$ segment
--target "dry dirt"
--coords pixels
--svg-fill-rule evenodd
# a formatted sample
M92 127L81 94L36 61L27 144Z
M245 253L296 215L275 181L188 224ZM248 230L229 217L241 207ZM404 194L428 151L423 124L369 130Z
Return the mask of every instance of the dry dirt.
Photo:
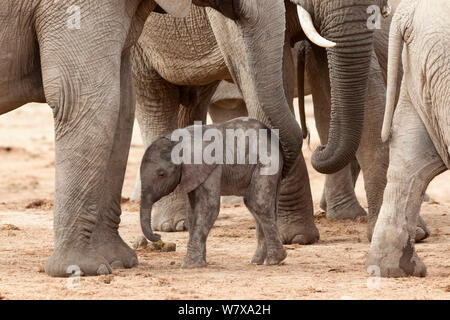
M186 251L187 233L162 233L163 240L177 244L177 252L138 251L139 267L126 270L115 270L111 276L82 278L78 286L73 280L49 278L44 272L45 262L52 250L53 240L54 152L52 115L48 106L32 104L0 117L0 299L450 299L450 176L448 172L436 178L427 191L435 202L423 204L422 213L432 232L432 237L417 245L417 251L428 267L428 274L426 278L381 279L377 286L367 275L364 266L369 244L366 238L366 221L330 222L318 208L324 177L312 170L309 164L310 150L305 145L304 152L309 167L315 207L316 222L322 239L316 244L307 246L287 245L288 257L284 264L275 267L255 266L248 263L256 244L253 219L244 207L223 208L208 240L208 267L200 270L181 270L180 266ZM138 219L138 205L124 199L120 233L130 246L140 234ZM125 198L130 197L143 149L136 128L123 193ZM367 208L362 179L357 182L357 195L363 206ZM315 133L312 138L312 148L318 143ZM309 126L314 126L310 111Z

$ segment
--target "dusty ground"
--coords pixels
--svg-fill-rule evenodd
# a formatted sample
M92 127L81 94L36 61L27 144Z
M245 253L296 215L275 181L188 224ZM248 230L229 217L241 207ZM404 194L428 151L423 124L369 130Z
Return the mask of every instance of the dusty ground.
M316 213L316 220L321 236L319 243L309 246L287 245L288 257L284 264L276 267L255 266L248 264L256 244L252 218L244 207L223 208L208 240L208 268L199 270L181 270L180 265L185 254L187 233L162 233L163 240L177 243L177 251L169 253L138 251L140 263L138 267L128 270L114 270L113 276L82 278L78 289L73 289L67 279L55 279L44 275L43 266L52 249L53 239L52 224L53 220L52 209L54 190L54 158L53 127L50 109L44 105L29 105L0 118L0 299L261 299L450 299L450 173L445 173L434 180L427 191L435 202L423 205L422 214L434 234L423 243L417 245L417 250L428 267L427 278L381 279L377 289L367 283L368 278L364 266L369 244L365 235L366 223L362 221L352 222L329 222L317 208L324 178L309 167ZM131 244L140 233L137 204L125 202L120 231L125 241ZM124 189L124 198L131 195L137 170L143 151L136 129ZM361 179L357 183L357 194L361 202L367 207ZM304 152L309 166L310 150L305 146ZM317 137L313 134L312 145L317 144Z

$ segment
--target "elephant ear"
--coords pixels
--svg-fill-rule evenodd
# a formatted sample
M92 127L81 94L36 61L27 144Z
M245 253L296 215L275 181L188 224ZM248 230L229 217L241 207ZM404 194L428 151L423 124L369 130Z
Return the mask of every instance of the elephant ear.
M192 1L193 0L155 0L157 4L169 14L175 17L179 18L183 18L187 16L190 12Z
M182 167L181 180L179 185L182 192L186 193L190 193L203 183L204 183L217 166L217 164L183 164Z

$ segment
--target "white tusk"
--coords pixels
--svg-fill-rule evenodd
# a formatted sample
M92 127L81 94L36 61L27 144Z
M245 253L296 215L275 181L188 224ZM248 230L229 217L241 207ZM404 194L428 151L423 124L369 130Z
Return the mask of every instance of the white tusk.
M298 5L297 8L301 26L305 34L308 38L310 40L315 44L321 47L328 48L336 47L336 43L328 40L324 38L318 33L313 24L312 18L308 11L307 11L302 7Z

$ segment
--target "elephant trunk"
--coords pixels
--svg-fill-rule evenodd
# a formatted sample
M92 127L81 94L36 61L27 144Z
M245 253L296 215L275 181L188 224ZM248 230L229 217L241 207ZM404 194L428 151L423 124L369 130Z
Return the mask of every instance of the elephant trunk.
M151 225L151 214L153 203L153 202L148 201L146 194L143 191L141 195L140 212L140 218L141 228L144 235L147 239L153 242L159 241L161 238L161 236L157 234L153 233Z
M265 123L268 127L279 130L279 136L284 158L283 174L287 175L296 162L302 147L302 132L292 113L284 91L283 75L282 71L283 61L283 51L285 38L286 16L284 1L235 0L219 1L208 0L212 3L231 4L235 16L234 20L224 18L222 14L214 10L207 11L218 45L222 52L232 77L242 92L250 117L258 119ZM223 36L232 34L241 35L238 37Z
M368 89L368 74L370 69L371 55L373 48L373 35L371 31L347 37L350 37L346 40L339 37L338 46L327 49L327 53L330 73L331 97L331 115L330 126L327 145L316 148L311 159L312 165L318 172L329 174L334 173L342 169L354 158L360 142L363 128L366 100Z
M304 79L305 77L306 49L305 47L306 45L304 41L301 48L298 49L297 62L297 82L298 102L298 106L301 125L302 132L303 134L303 138L305 139L309 136L308 129L306 123L305 100Z

